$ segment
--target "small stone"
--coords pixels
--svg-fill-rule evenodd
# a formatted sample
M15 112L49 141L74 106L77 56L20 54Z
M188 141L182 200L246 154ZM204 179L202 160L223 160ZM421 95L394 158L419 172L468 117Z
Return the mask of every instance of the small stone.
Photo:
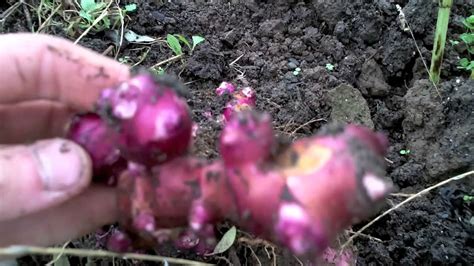
M297 65L293 62L289 62L288 64L288 68L291 70L298 68L297 67Z
M374 124L371 118L370 111L367 103L360 92L360 91L347 84L342 84L337 87L329 91L328 95L332 109L331 116L331 120L342 123L353 123L366 126L370 128L370 129L374 129Z
M371 59L364 63L361 70L361 73L358 79L358 85L363 91L367 91L368 94L372 96L385 96L389 93L391 89L390 85L385 82L382 70L375 60Z

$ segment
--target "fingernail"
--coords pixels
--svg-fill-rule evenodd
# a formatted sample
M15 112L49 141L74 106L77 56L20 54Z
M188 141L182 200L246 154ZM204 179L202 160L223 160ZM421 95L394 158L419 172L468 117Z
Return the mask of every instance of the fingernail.
M84 182L87 177L88 164L87 166L88 159L85 153L78 145L66 140L58 139L53 140L49 140L36 143L32 146L33 153L37 160L39 174L43 182L43 190L48 191L67 191L75 188Z

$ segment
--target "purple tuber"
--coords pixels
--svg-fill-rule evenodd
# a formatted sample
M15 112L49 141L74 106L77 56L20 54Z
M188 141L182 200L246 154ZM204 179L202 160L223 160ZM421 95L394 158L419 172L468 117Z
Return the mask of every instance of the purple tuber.
M142 73L116 87L104 90L97 104L97 113L81 116L71 124L68 136L83 145L93 158L95 171L109 168L122 158L128 162L128 168L120 168L116 189L119 211L119 222L123 230L116 233L108 242L111 249L121 252L137 248L151 247L169 242L183 249L191 249L202 255L211 252L216 243L214 225L227 219L242 229L287 248L299 257L314 260L324 255L333 240L346 228L372 214L392 189L391 184L383 179L385 165L384 156L389 145L385 137L362 126L350 125L327 125L316 135L300 139L277 150L270 114L255 111L255 92L248 87L236 92L231 83L224 83L215 91L219 94L230 93L233 97L224 110L225 125L219 139L219 159L206 160L187 154L193 138L193 122L186 102L174 85L160 81L147 73Z
M175 88L165 82L159 82L152 74L142 73L123 83L114 88L110 88L103 91L97 105L98 112L104 120L108 121L116 134L118 139L117 145L121 152L123 157L130 161L149 166L165 162L186 152L189 148L192 138L192 121L190 111L185 100Z
M81 145L90 155L93 165L94 180L103 183L111 185L115 184L116 178L122 170L126 169L127 163L125 159L121 157L120 152L116 145L118 139L116 136L102 119L96 113L86 113L77 115L73 118L68 126L66 137Z
M178 246L208 254L213 248L205 243L215 243L212 226L221 221L230 220L241 228L258 236L275 242L288 249L301 258L320 258L337 235L354 222L368 217L384 199L391 190L391 185L383 179L386 142L377 134L358 126L336 127L319 135L298 140L290 145L274 159L269 158L271 145L266 143L273 135L269 134L267 114L259 114L252 111L242 111L234 114L226 125L220 138L221 158L213 161L206 161L187 155L150 168L141 168L137 171L124 171L120 177L118 202L121 213L121 224L129 234L141 240L139 245L152 246L158 243L155 235L164 229L185 228L184 238L177 238ZM145 216L151 227L136 227Z

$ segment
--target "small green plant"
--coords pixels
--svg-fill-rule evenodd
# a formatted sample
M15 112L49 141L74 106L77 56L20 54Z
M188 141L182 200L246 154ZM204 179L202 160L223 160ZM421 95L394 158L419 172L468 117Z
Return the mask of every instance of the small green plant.
M464 57L460 59L458 68L463 69L467 71L470 71L471 75L471 79L472 77L474 80L474 14L462 20L464 25L465 25L467 32L464 33L460 35L460 41L457 41L457 44L459 44L461 40L466 46L467 52L467 57Z
M154 74L159 75L163 75L165 74L165 70L161 67L157 67L155 68L151 68L151 70Z
M98 17L104 10L107 6L106 2L91 0L80 0L80 7L79 16L84 19L78 23L81 29L85 29L91 26ZM95 29L97 30L110 29L110 20L108 17L104 17L98 24L97 22Z
M125 64L129 64L133 63L133 61L130 56L124 56L119 58L118 57L118 61L121 63Z
M400 151L401 156L402 155L406 155L410 154L410 152L412 151L403 149L401 150Z
M110 8L110 10L106 10L109 6L108 2L104 1L88 0L81 0L79 4L80 6L79 14L79 19L77 19L70 24L69 29L70 31L77 27L83 30L93 26L93 30L97 32L113 28L115 28L128 13L133 12L137 10L137 5L133 3L125 5L123 8L118 7L116 8ZM100 19L94 26L94 22L100 18Z
M468 204L470 204L473 200L474 202L474 196L472 195L464 195L463 197L463 201Z
M126 12L133 12L137 10L137 5L134 3L129 4L125 5L124 10Z
M179 34L167 34L166 39L166 43L171 50L172 50L175 55L163 61L159 62L151 67L150 69L155 72L159 70L161 66L169 63L179 59L184 55L183 50L183 45L182 47L181 42L189 48L189 53L192 53L198 44L199 44L206 40L200 36L192 36L192 44L183 36Z
M298 76L300 74L301 70L302 69L298 67L293 71L293 75Z
M168 34L167 37L166 41L169 47L177 57L183 54L183 51L181 43L187 46L188 47L190 52L192 53L195 49L197 45L201 43L206 40L203 37L199 36L192 36L192 45L183 35L177 34Z
M327 63L326 66L325 66L328 71L333 71L335 67L333 64L329 63Z

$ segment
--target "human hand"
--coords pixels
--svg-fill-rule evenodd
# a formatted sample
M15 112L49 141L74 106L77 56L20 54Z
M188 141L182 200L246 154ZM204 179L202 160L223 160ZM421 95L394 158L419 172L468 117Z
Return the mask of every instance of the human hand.
M46 245L59 244L86 234L105 224L114 222L116 218L115 196L112 189L98 186L91 186L91 161L83 149L71 142L61 138L68 120L75 113L92 109L95 100L101 89L127 79L130 75L128 67L65 40L45 35L31 34L0 34L0 239L0 247L11 245Z

